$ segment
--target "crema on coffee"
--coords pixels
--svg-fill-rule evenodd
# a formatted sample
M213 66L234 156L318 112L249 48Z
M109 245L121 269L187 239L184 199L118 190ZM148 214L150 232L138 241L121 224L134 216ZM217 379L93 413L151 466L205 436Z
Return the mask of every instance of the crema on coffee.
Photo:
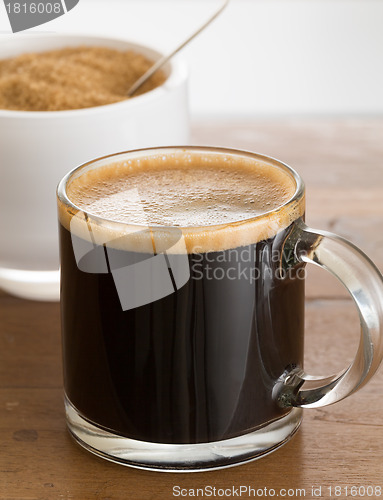
M292 199L296 189L295 182L288 173L277 168L270 163L243 158L235 159L229 155L218 156L184 152L140 157L120 162L112 162L74 177L68 185L67 194L73 204L88 214L118 223L148 226L181 227L189 252L196 246L213 250L221 250L265 239L275 234L276 229L287 226L303 213L303 205L301 201L287 210L282 207ZM70 226L65 209L59 212L64 225ZM94 226L95 234L101 229Z

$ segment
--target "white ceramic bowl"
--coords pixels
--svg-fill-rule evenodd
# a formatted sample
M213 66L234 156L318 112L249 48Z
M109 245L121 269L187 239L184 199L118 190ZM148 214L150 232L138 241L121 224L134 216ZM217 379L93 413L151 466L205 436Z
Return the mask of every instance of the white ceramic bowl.
M80 164L97 157L131 149L158 146L187 144L189 140L189 123L187 89L187 71L185 65L178 61L172 61L163 68L168 77L163 85L143 95L115 104L77 110L50 112L29 112L0 110L0 288L21 297L42 300L59 300L59 288L57 226L55 188L61 178L70 170ZM38 35L16 36L5 45L0 46L0 60L28 52L39 52L71 46L102 46L123 50L135 50L156 61L161 55L158 51L127 41L91 36L63 35L50 34Z

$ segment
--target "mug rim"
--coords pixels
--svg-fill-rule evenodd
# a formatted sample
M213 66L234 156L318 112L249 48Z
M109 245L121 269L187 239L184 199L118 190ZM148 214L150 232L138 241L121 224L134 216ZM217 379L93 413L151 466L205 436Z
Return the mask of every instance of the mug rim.
M181 85L188 79L189 73L187 65L184 60L176 57L166 63L165 68L168 68L169 74L163 84L151 90L133 98L113 103L98 106L76 109L53 111L33 111L0 109L0 118L25 119L42 119L40 120L67 118L118 111L120 107L124 111L132 110L138 106L149 105ZM152 46L131 40L99 35L70 33L41 33L33 36L27 34L21 35L14 39L15 43L21 40L58 40L62 39L64 43L68 40L74 39L85 44L87 40L99 41L101 46L103 42L108 43L125 44L128 51L136 49L141 53L145 55L145 51L151 52L155 58L160 58L165 54ZM21 54L33 51L26 48ZM0 59L4 59L0 49ZM49 46L42 50L50 50Z
M56 192L58 200L64 205L72 210L81 212L85 214L95 223L101 225L103 224L142 228L143 224L131 222L121 222L101 217L88 212L71 201L66 193L68 184L74 176L79 177L82 171L92 167L97 168L104 166L113 161L119 162L118 158L132 157L143 156L152 156L164 154L168 154L172 152L185 152L206 153L237 156L244 157L264 162L288 173L295 183L295 190L293 195L285 202L274 209L240 220L228 223L223 223L214 225L182 226L155 224L150 223L150 227L154 229L167 230L174 228L183 231L190 231L194 229L212 231L230 226L234 227L253 222L270 217L293 206L305 197L305 185L303 180L296 170L280 160L264 154L240 149L211 146L176 146L171 146L144 148L119 152L93 159L78 166L73 169L64 176L58 184Z

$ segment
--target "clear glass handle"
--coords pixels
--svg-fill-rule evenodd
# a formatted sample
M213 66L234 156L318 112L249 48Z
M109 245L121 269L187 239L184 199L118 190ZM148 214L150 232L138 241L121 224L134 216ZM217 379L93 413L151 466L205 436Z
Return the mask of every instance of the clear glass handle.
M340 280L349 292L355 303L360 317L361 333L359 346L354 360L348 368L340 373L326 378L310 376L301 369L295 369L284 374L277 383L275 389L275 395L280 405L284 406L305 407L319 407L331 404L345 398L359 389L371 378L376 371L383 357L383 279L378 269L365 254L351 243L340 237L324 231L311 230L301 221L292 233L287 243L294 248L295 260L299 262L312 263L327 270Z

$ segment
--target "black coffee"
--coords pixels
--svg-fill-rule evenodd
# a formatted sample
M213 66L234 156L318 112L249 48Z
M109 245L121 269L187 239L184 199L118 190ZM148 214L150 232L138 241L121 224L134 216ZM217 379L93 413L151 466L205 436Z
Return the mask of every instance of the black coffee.
M227 172L221 165L216 185L209 180L216 166L206 165L200 160L198 165L189 166L188 176L205 179L205 202L210 183L210 201L198 205L198 185L173 183L168 201L169 210L161 209L161 200L156 199L156 224L171 216L170 204L176 207L173 223L185 227L188 217L188 206L193 206L189 226L184 231L184 251L168 248L165 260L173 290L164 296L133 306L128 300L139 300L145 279L139 264L149 266L156 254L147 253L148 238L117 237L102 245L93 244L93 248L79 259L75 248L86 248L90 241L67 222L71 219L60 212L61 265L62 271L62 312L65 390L68 399L85 419L117 434L138 440L162 443L197 443L221 440L244 434L283 416L288 410L280 408L272 397L272 387L285 370L303 364L303 331L304 285L298 266L281 275L281 262L286 240L301 213L280 215L278 219L265 217L261 224L242 223L238 228L233 220L245 220L253 210L261 213L260 201L245 203L247 195L256 200L256 187L264 175L268 187L276 178L259 168L254 174L237 169L234 176L238 185L246 184L246 192L233 192L233 182L228 183L232 203L224 189ZM97 188L89 200L76 198L76 193L90 192L82 188L86 183L95 185L89 177L72 188L72 199L82 208L102 212L103 202L109 219L129 219L129 213L124 211L124 203L117 203L119 215L110 214L122 186L107 196ZM146 184L150 175L150 162L143 167L146 191L161 192L158 161L154 161L156 186ZM121 179L127 173L112 167L96 177L105 185L113 185L113 177ZM126 285L116 281L116 269L129 269L129 281ZM137 186L145 210L145 190L126 176L127 186ZM177 192L190 194L197 189L195 205L184 196L177 202ZM279 189L271 209L286 202ZM173 182L184 168L171 163ZM188 278L177 284L178 269L185 271L185 261ZM286 196L291 196L292 180L283 179ZM190 227L202 219L205 228L196 231ZM132 217L143 217L128 204ZM226 225L215 230L209 222ZM101 262L105 262L105 268L97 270ZM164 174L164 186L170 175ZM86 227L93 233L89 220Z

